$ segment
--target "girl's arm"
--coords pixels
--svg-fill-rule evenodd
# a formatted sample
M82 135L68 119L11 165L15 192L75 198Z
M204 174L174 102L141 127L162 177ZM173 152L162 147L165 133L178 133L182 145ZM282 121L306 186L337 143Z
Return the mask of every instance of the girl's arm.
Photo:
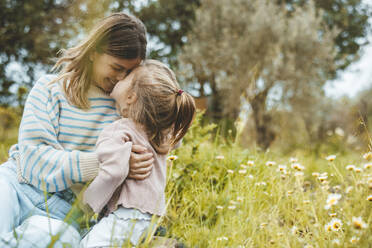
M63 190L74 184L88 181L92 179L97 175L98 169L98 161L95 152L84 152L76 150L65 150L58 140L59 126L59 119L61 104L55 95L47 85L51 78L43 77L35 84L27 98L19 131L18 145L14 146L10 152L10 156L17 161L18 169L18 174L20 181L32 184L41 190L45 190L49 192L55 192Z
M116 123L113 123L103 130L99 137L96 147L96 150L100 166L98 175L87 188L84 194L84 203L89 205L95 213L99 213L112 197L115 191L124 181L127 178L129 170L129 160L131 155L132 143L128 137L128 136L116 130Z

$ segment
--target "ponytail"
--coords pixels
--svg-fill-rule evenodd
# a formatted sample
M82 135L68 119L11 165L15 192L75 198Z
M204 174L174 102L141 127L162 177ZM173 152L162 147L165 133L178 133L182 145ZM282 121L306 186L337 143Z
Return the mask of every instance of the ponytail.
M184 136L191 125L192 122L195 114L196 109L195 102L192 96L188 93L181 90L180 89L177 93L176 100L176 117L174 125L172 146L174 147Z

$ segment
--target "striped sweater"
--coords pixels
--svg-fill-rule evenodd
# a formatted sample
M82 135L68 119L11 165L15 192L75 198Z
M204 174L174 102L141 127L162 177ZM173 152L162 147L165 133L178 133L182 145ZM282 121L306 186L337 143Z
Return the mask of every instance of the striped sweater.
M56 77L52 75L46 75L36 82L27 98L19 130L18 144L11 147L9 156L16 161L19 181L31 184L41 190L49 192L58 192L69 188L73 185L91 180L97 175L99 165L96 153L94 152L96 141L101 130L106 126L119 118L115 106L115 101L95 86L91 86L88 92L88 96L91 106L89 110L83 110L69 104L64 94L62 82L48 83Z

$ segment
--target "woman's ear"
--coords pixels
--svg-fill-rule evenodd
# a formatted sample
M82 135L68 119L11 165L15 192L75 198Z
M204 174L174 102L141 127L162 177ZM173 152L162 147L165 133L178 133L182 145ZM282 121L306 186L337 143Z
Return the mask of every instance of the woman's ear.
M91 51L89 54L89 58L90 62L93 62L96 54L96 51Z

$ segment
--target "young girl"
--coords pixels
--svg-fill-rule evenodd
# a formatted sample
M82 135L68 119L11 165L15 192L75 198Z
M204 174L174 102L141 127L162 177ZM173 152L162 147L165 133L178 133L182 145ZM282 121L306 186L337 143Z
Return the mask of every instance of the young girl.
M51 240L50 234L55 235L61 226L65 226L63 222L75 198L71 191L71 187L79 194L79 185L92 180L98 173L99 163L94 149L97 138L103 128L119 118L115 106L115 102L109 95L117 82L125 77L129 71L138 66L145 57L147 44L145 27L141 21L134 17L121 13L116 13L100 21L87 38L78 45L63 52L55 67L61 68L58 75L43 76L34 86L28 95L19 131L19 142L10 149L8 161L0 166L0 247L46 247ZM142 153L130 155L130 163L129 178L145 179L151 171L152 153L144 153L145 147L133 145L132 151ZM67 242L73 247L79 246L80 235L71 225L54 245L54 247L61 247L63 242ZM17 240L17 235L21 240Z
M96 147L100 168L98 175L88 187L84 194L84 201L97 213L104 211L107 216L101 219L81 242L81 247L104 247L121 246L130 240L133 245L137 245L144 233L149 227L152 215L165 215L166 155L183 137L190 126L195 112L195 104L192 96L180 89L173 72L163 64L154 60L147 60L116 85L111 95L117 102L122 118L107 126L99 136ZM155 154L153 171L149 177L142 181L137 181L127 178L129 167L129 158L133 142L141 144L150 150Z

